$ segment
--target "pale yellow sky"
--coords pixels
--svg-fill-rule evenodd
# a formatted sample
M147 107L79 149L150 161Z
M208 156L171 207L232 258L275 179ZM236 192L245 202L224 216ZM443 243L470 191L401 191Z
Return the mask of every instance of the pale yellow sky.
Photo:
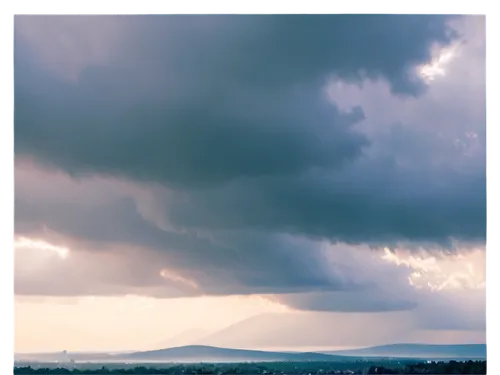
M257 296L205 297L170 299L160 299L136 296L116 297L19 297L15 297L15 349L16 353L63 351L110 351L158 349L160 344L177 335L197 329L202 330L208 335L253 316L270 314L282 320L291 315L309 316L311 325L308 330L313 341L319 327L314 316L318 317L320 325L325 323L325 313L315 313L295 312ZM416 342L440 344L461 343L485 343L485 332L471 330L461 331L445 330L437 331L417 329L411 324L411 312L369 313L330 313L327 329L335 331L340 335L348 333L350 345L342 346L334 339L331 346L272 347L250 347L255 349L274 350L300 350L305 351L346 349L388 343L392 335L405 342ZM380 343L372 340L373 332L364 331L374 324L380 327L386 335L382 334ZM272 335L273 328L267 319L261 319L261 328ZM244 335L252 335L248 330L248 324L240 332ZM398 328L390 321L401 323ZM304 327L298 327L300 335ZM250 330L259 328L251 325ZM357 346L352 343L361 340Z
M19 297L15 298L15 352L26 352L72 350L109 350L150 349L157 343L192 329L202 329L210 332L218 330L249 317L265 313L286 311L284 307L257 296L199 297L194 298L160 299L136 296L112 297Z

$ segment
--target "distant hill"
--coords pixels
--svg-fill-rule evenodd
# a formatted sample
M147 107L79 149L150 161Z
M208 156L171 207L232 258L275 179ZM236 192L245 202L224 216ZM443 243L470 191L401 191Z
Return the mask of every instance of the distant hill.
M394 357L440 359L482 359L486 358L486 344L472 344L450 345L407 344L392 344L388 345L379 346L350 350L334 351L322 352L326 354L363 357L363 356L376 357Z
M195 345L199 344L199 341L210 334L210 332L205 330L199 329L190 329L160 342L155 345L150 349L179 347L184 346Z
M194 345L166 349L136 352L119 356L121 359L129 361L152 361L175 362L254 362L277 361L339 361L352 360L352 358L321 353L292 353L260 351L256 350L230 349L208 346Z
M15 354L16 361L62 362L69 359L82 362L179 362L184 363L207 362L280 362L284 361L303 362L350 362L366 357L388 358L389 357L405 359L415 358L424 359L455 359L459 360L472 359L486 359L486 344L448 345L404 344L393 344L360 349L324 352L320 353L312 352L283 352L237 349L233 349L201 345L184 346L157 350L115 353L64 353Z

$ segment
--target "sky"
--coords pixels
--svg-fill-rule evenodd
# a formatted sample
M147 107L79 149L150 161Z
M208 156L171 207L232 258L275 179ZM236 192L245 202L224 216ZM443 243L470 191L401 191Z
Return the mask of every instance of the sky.
M345 15L171 16L16 16L14 25L15 267L15 348L16 352L149 349L193 342L228 347L298 350L357 347L401 342L452 343L485 343L486 176L485 18L481 16Z

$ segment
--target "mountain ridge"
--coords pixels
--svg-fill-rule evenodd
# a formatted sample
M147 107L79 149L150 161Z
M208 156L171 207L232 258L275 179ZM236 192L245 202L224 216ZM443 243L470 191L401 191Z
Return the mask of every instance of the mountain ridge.
M487 353L486 348L486 344L450 344L446 345L438 344L406 343L398 343L396 344L389 344L348 350L320 351L326 354L349 356L366 356L373 357L377 356L386 357L425 358L465 358L469 359L480 358L486 358Z
M253 362L276 361L324 361L343 360L343 356L322 353L306 352L279 352L256 350L229 348L223 348L205 345L191 345L185 346L155 350L143 351L131 353L121 357L130 360L157 360L178 362L187 361L191 362L194 361L200 362L204 361L227 362Z
M337 361L341 362L357 360L364 358L396 358L445 359L486 359L486 344L455 344L447 345L431 344L403 343L401 344L390 344L357 349L314 352L293 352L271 351L216 347L205 345L193 345L151 350L116 353L95 352L91 353L67 353L70 358L79 361L93 361L126 362L130 361L145 362L182 362L186 363L195 362L280 362L284 361L305 362L330 362ZM31 360L54 361L59 360L61 352L56 353L22 354L16 354L17 360Z

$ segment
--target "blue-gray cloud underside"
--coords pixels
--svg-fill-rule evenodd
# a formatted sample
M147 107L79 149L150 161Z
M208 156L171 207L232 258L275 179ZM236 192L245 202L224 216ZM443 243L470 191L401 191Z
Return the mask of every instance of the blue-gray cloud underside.
M118 200L89 211L83 203L37 201L16 191L16 230L19 234L40 233L42 225L82 243L85 250L99 250L103 244L131 244L165 256L166 263L199 282L206 294L257 293L280 294L355 290L370 291L370 286L356 284L328 268L318 241L387 246L398 242L424 244L435 247L449 246L451 240L484 243L486 234L486 205L485 156L480 154L479 168L459 168L454 164L435 164L432 160L445 152L457 161L464 157L459 150L450 149L445 140L435 140L416 125L412 131L388 123L386 138L372 138L357 127L366 118L360 106L345 112L327 100L323 89L328 78L363 84L367 80L386 80L394 94L411 99L425 94L425 85L412 69L430 59L430 48L435 42L447 46L456 36L447 26L448 17L434 16L172 16L147 18L127 18L126 43L117 45L108 64L84 68L76 84L45 70L22 40L16 36L15 65L15 150L17 159L32 158L39 164L64 171L75 177L117 178L166 187L169 193L155 195L155 209L168 219L169 229L161 228L140 215L134 201ZM332 310L353 309L357 311L413 309L413 299L365 304L351 296L349 301L295 296L282 301L299 309Z

